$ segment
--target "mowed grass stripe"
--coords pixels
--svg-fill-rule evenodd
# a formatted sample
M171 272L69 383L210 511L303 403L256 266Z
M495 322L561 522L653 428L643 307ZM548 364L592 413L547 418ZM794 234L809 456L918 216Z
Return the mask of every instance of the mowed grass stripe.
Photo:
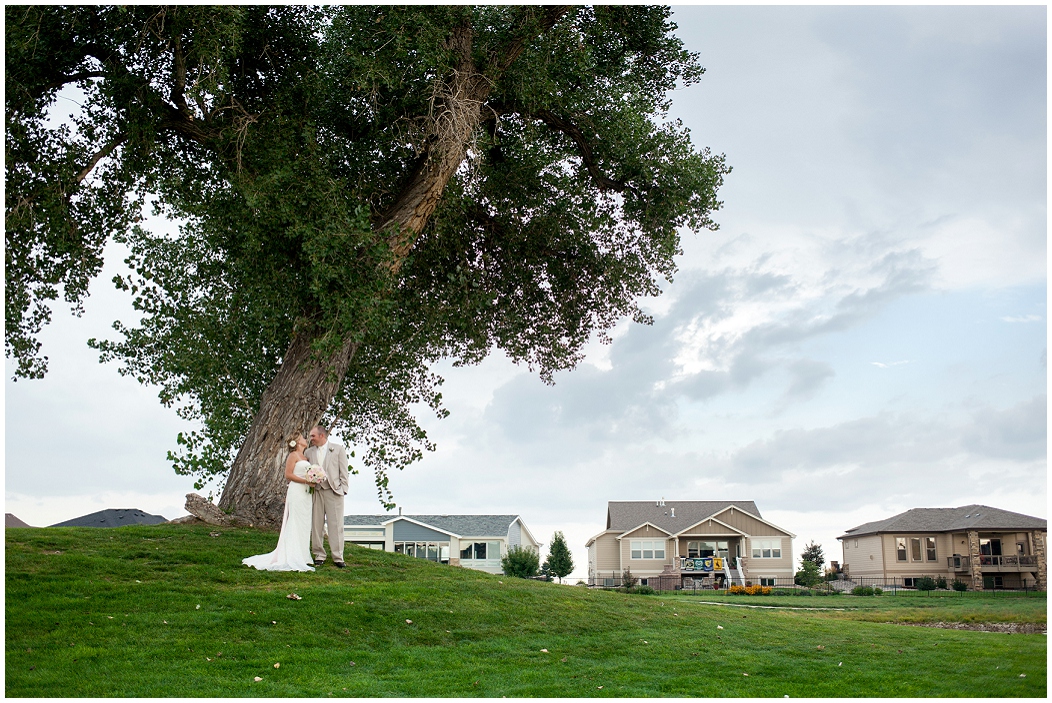
M974 597L920 605L907 599L837 596L834 608L851 604L850 610L825 612L741 609L702 604L682 596L640 596L511 579L370 550L350 548L345 571L327 566L312 574L259 572L239 565L242 557L271 550L276 536L269 532L163 525L150 527L14 529L6 530L6 695L11 696L656 696L1044 696L1046 685L1046 637L906 627L881 621L907 622L913 617L962 622L974 617L1006 622L1045 622L1045 600Z

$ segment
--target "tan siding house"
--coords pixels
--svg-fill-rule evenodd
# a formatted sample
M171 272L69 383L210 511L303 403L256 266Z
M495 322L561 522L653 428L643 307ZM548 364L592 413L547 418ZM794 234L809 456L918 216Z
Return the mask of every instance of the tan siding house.
M642 583L665 591L696 586L708 587L740 583L760 583L792 577L792 541L795 535L764 520L752 501L612 501L608 503L607 529L588 540L589 585L618 586L627 570Z
M1047 591L1047 520L982 505L970 505L957 508L925 508L913 509L887 519L864 524L849 530L837 539L842 543L844 573L849 579L862 581L871 579L912 588L918 578L929 577L963 581L972 590L1033 587Z

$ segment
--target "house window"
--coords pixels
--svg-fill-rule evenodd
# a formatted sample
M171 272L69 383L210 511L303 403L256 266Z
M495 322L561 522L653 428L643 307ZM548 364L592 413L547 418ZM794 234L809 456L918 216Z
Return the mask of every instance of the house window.
M781 558L781 539L761 539L763 540L751 539L752 549L752 558Z
M933 562L937 560L935 537L924 537L925 546L926 560L930 562Z
M1026 554L1026 544L1023 542L1017 542L1017 555L1022 556Z
M394 542L394 551L397 553L438 562L445 563L449 562L450 547L449 542L425 542Z
M759 580L761 586L775 586L775 578L772 577L770 578L761 577Z
M856 538L854 541L854 545L853 545L856 549L858 546L858 541Z
M1002 554L1001 547L1001 539L980 539L980 554L990 556L999 556Z
M903 562L907 561L907 555L906 538L902 537L897 537L896 540L897 561Z
M687 558L721 557L726 558L729 554L729 541L688 541L687 546Z
M915 584L915 579L911 577L907 577L903 578L903 587L909 588L913 588Z
M643 578L639 580L639 585L644 586L650 585L648 584L648 580L647 578Z
M462 543L461 548L461 561L484 560L500 560L500 541L489 541L487 542Z
M631 540L630 547L631 551L630 555L631 559L665 559L665 540Z
M921 538L910 538L910 543L911 557L912 561L922 561L921 552Z

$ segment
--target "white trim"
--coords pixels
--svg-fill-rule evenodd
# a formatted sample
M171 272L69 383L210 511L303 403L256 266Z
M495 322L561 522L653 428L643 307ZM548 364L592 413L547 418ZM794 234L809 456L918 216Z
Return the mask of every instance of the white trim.
M607 529L602 532L595 535L588 539L584 546L589 547L599 538L605 535L612 534L616 534L619 532L617 530Z
M764 524L774 528L786 534L791 539L795 539L796 535L781 527L748 512L735 505L731 505L726 508L716 513L712 517L719 515L728 510L735 509L744 514Z
M437 527L420 521L415 520L407 516L396 516L380 524L385 527L398 520L404 520L412 523L456 538L461 539L461 535ZM403 542L407 540L399 540ZM421 540L413 540L417 542Z
M620 533L615 539L621 540L626 535L647 526L651 527L664 533L669 537L673 536L671 533L649 522L645 522L635 527Z
M509 531L512 524L519 522L521 529L525 530L529 536L532 542L537 545L539 551L542 543L538 541L532 533L526 526L522 520L520 516L516 516L515 520L509 523Z
M750 537L751 535L742 531L711 516L700 520L694 524L676 533L672 536L677 538L682 537L684 533L702 523L708 521L713 521L723 526L744 537ZM717 536L715 535L701 535L704 536Z

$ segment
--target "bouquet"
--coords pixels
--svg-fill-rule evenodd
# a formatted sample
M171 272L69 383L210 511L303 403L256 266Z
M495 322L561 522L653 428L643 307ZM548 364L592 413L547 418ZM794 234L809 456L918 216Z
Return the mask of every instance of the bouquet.
M326 475L324 471L319 465L311 465L307 471L305 476L306 480L312 483L318 483L326 479ZM310 494L314 492L314 486L310 486L309 490Z

